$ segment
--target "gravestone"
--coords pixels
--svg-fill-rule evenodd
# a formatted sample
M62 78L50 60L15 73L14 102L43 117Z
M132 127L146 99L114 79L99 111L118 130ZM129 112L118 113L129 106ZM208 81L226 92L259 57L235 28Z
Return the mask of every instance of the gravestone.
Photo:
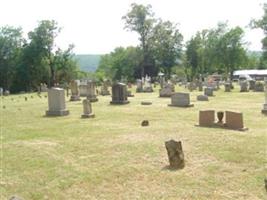
M106 95L110 95L110 93L108 89L108 82L105 80L102 85L100 89L100 94L104 96Z
M65 99L64 89L58 88L50 88L52 89L48 89L48 104L49 110L45 112L47 116L61 116L68 115L70 111L66 110Z
M141 126L149 126L149 121L148 120L144 120L141 122Z
M96 86L95 82L91 81L88 81L87 83L87 87L86 96L89 101L90 99L90 102L94 102L98 101L98 98L96 96Z
M0 96L4 95L3 94L3 89L4 88L0 87Z
M236 130L242 130L246 128L244 128L243 119L243 114L238 112L226 111L225 112L225 126L228 128Z
M192 107L193 105L194 104L190 104L190 97L189 93L175 93L171 95L171 104L167 105L169 106L182 107Z
M188 88L191 93L194 89L195 91L197 87L195 83L194 82L190 82L187 87L188 87Z
M137 86L136 91L137 93L142 92L143 92L143 87L142 80L138 79L137 78L136 83Z
M70 102L71 101L79 101L80 99L80 94L79 90L78 83L76 80L72 80L70 84L71 94Z
M5 96L9 96L10 95L10 91L9 90L5 90L3 94Z
M204 90L204 95L209 96L213 96L213 91L214 89L210 87L206 87Z
M172 90L174 89L172 85L170 84L166 84L163 88L159 90L160 94L160 97L170 97L172 95L174 91Z
M198 101L208 101L208 96L206 95L198 95L197 98Z
M81 82L79 86L80 94L81 97L86 97L87 95L87 82Z
M262 113L265 114L267 114L267 78L265 77L264 81L265 79L265 103L263 105Z
M86 99L84 99L83 102L83 114L80 116L83 118L91 118L95 116L92 112L92 109L90 100Z
M262 82L258 81L257 80L254 87L254 91L257 92L263 92L264 90L264 86Z
M225 89L225 92L231 92L231 84L228 82L227 81L224 85Z
M246 81L240 81L240 92L248 92L248 82Z
M203 83L204 82L200 81L198 83L198 91L203 91Z
M254 90L255 88L255 82L256 84L255 80L250 80L249 83L249 90Z
M184 168L185 164L184 157L183 148L182 150L182 145L181 141L178 141L170 140L165 142L165 146L167 151L170 167L170 168L175 169L180 169Z
M125 84L121 83L115 83L114 85L113 83L112 90L112 102L111 100L110 104L126 104L130 102L127 99L127 88Z
M151 77L147 76L146 75L144 83L143 92L153 92L153 90L151 82Z
M215 121L215 111L213 110L201 110L203 111L199 111L199 126L205 126L210 127L208 126L213 126Z
M47 92L48 90L47 85L45 83L41 83L40 86L40 92Z

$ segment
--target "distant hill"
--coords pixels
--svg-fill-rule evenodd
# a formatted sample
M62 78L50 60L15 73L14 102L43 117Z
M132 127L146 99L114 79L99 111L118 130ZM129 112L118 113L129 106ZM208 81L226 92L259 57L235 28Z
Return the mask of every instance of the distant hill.
M74 59L77 60L78 64L79 64L80 68L81 71L90 72L95 72L97 68L100 61L101 55L82 54L78 54L74 56Z

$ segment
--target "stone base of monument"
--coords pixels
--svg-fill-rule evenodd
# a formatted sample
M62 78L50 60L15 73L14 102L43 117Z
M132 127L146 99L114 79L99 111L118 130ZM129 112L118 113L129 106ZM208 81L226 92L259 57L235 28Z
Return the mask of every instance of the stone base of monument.
M82 113L81 118L94 118L95 116L95 114L91 113L89 114L83 114Z
M70 101L80 101L80 99L81 101L80 96L72 95L70 99Z
M69 115L69 110L65 110L55 111L48 111L50 110L46 111L46 116L64 116Z
M185 107L183 108L189 107L193 107L194 105L195 104L182 105L178 105L168 104L168 106L173 107Z
M144 87L143 92L145 93L149 93L153 92L153 88L151 87Z
M117 105L119 105L122 104L120 105L124 104L128 104L130 102L128 101L111 101L110 104Z

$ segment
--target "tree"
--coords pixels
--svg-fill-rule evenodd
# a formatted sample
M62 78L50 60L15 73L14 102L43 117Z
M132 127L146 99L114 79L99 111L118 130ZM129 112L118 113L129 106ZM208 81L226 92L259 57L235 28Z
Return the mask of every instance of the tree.
M151 10L151 5L143 6L145 5L139 5L135 3L134 3L132 4L131 5L131 9L126 15L121 18L126 21L125 22L125 29L136 32L140 35L139 39L141 43L142 56L141 71L141 77L144 77L146 70L147 66L149 66L151 61L150 56L149 49L150 49L149 45L149 41L152 32L154 21L155 23L154 14Z
M9 90L12 85L13 82L16 75L16 67L19 61L21 53L22 46L24 42L24 40L22 37L22 29L20 28L15 28L10 26L7 26L0 28L0 84L4 89L8 89Z
M182 50L182 43L183 37L181 33L179 31L174 24L169 21L165 21L159 20L159 21L153 29L151 40L153 56L158 67L162 67L166 75L170 76L171 70L171 68L177 64L177 60L181 58Z
M261 64L260 68L267 68L267 4L266 2L263 6L264 14L262 17L262 19L256 20L255 19L251 21L250 26L253 28L261 28L263 30L264 36L264 37L261 42L262 42L262 49L263 51L260 63L261 63L260 66Z

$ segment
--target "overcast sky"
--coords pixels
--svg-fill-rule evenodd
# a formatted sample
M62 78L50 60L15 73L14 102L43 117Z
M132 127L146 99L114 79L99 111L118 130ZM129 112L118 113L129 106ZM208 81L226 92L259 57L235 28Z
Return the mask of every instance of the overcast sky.
M0 0L0 26L9 25L22 27L25 33L35 28L40 20L47 19L53 19L57 21L59 26L63 28L57 39L57 45L62 48L66 48L72 42L75 46L75 53L92 54L99 54L108 53L116 47L121 46L138 45L138 34L124 30L124 21L120 18L129 11L131 3L135 2L144 5L151 4L156 17L160 17L164 20L169 20L175 23L179 23L178 27L184 37L184 42L188 40L197 31L207 28L215 27L219 21L224 21L228 20L228 24L232 27L238 25L246 30L245 40L251 44L247 47L252 50L261 50L261 41L263 34L261 30L252 30L245 28L249 23L252 18L260 19L263 14L263 4L266 0L137 0L133 1L129 0Z

